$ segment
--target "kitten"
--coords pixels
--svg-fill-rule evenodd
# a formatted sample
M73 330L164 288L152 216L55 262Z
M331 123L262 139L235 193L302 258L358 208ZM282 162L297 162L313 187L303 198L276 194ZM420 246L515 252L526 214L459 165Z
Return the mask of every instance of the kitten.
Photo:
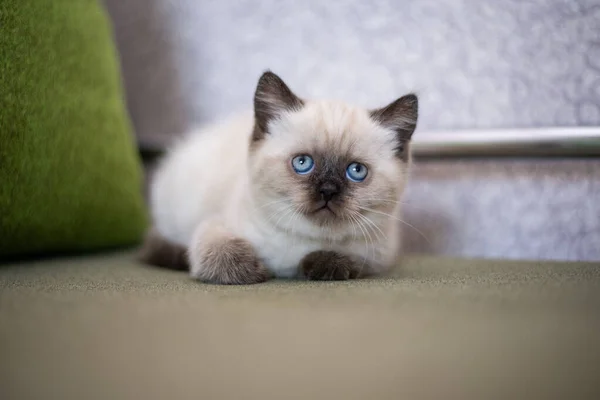
M239 116L190 135L173 148L162 162L152 183L150 198L154 226L148 235L141 256L146 262L167 267L189 269L191 276L202 281L221 284L248 284L261 282L273 277L296 277L300 275L316 280L340 280L356 278L385 271L395 263L400 243L398 223L400 204L410 162L409 142L416 127L419 102L414 94L405 95L383 108L371 111L338 102L308 100L297 97L277 75L267 70L259 79L254 98L254 113Z

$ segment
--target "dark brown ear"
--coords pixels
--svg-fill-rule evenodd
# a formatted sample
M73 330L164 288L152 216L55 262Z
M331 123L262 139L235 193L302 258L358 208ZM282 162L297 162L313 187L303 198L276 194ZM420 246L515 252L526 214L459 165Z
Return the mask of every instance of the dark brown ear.
M283 112L288 111L299 110L305 103L291 91L282 79L271 71L265 71L259 79L254 98L255 127L253 135L253 140L260 140L266 135L268 122L280 116Z
M371 117L377 122L383 126L396 132L397 136L397 141L396 154L403 160L407 160L408 156L408 146L413 133L416 127L418 116L418 97L414 94L407 94L388 105L380 109L374 110L370 112Z

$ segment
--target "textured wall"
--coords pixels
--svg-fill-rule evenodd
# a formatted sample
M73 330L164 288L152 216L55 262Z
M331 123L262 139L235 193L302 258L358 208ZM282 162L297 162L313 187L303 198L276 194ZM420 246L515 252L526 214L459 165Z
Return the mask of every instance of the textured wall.
M600 160L583 159L577 160L510 160L493 159L461 161L417 161L414 166L411 182L407 190L404 220L414 227L404 225L405 250L412 252L499 258L525 259L600 260Z
M128 88L130 109L139 134L149 141L164 142L164 134L183 129L189 124L212 120L237 109L248 107L257 77L263 69L270 68L279 73L302 95L336 97L367 105L379 105L409 90L416 90L421 96L421 129L591 125L600 125L600 0L430 0L410 1L384 0L369 2L358 0L321 1L263 0L106 0L114 20Z

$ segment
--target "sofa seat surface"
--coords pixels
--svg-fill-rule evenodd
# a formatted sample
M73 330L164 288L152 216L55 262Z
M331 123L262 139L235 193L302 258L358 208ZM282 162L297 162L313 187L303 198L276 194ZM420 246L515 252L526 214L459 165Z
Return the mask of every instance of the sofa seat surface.
M358 399L467 399L600 398L600 264L568 263L470 260L415 256L406 257L387 278L340 282L274 281L252 286L216 286L194 282L183 273L139 265L131 252L24 262L0 266L0 399Z

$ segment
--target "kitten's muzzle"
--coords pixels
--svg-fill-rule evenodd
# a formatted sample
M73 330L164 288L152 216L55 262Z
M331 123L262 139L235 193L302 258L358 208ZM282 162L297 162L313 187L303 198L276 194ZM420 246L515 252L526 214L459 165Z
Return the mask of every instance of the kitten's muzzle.
M311 205L307 214L314 218L317 223L329 223L335 221L339 218L339 214L341 210L342 194L342 187L335 182L330 181L326 181L319 184L314 188L312 201L310 200Z
M323 205L320 206L315 209L311 214L312 216L317 218L318 219L322 221L320 222L331 220L336 218L337 216L336 212L334 211L332 207L330 207L331 203L327 203L323 202Z
M320 197L320 200L316 201L316 207L314 212L315 214L320 213L318 214L324 213L330 215L337 216L336 210L340 196L341 192L340 187L334 183L326 182L321 185L319 189L318 197Z
M329 224L338 221L340 218L340 206L333 200L328 201L322 200L315 203L311 211L308 211L307 214L312 220L318 224Z
M317 213L321 211L326 211L335 214L335 213L331 207L329 202L322 202L314 211L314 213Z

